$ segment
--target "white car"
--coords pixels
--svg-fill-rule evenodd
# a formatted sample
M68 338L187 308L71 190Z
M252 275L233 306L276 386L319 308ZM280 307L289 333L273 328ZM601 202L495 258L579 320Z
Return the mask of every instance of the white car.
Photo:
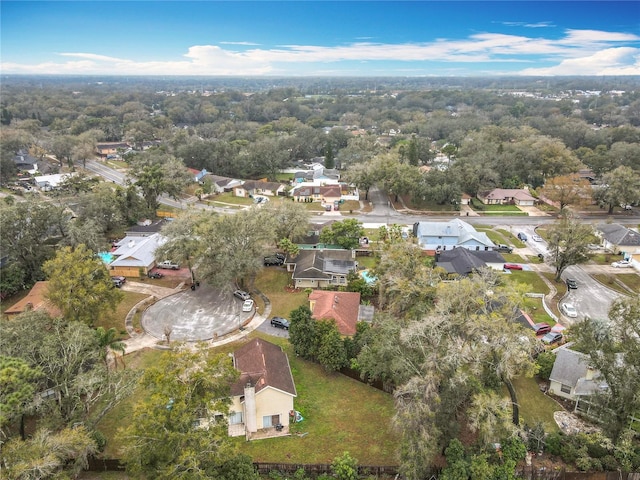
M563 305L562 303L561 309L565 315L571 318L576 318L577 316L577 311L573 304L568 303L564 303Z
M532 239L537 242L538 242L542 241L542 237L538 236L540 235L535 234L533 236L532 234Z
M247 300L245 300L242 306L242 311L245 312L251 312L254 306L254 301L251 299Z
M619 268L628 268L632 266L630 261L626 260L620 260L622 261L613 262L611 265L612 267Z

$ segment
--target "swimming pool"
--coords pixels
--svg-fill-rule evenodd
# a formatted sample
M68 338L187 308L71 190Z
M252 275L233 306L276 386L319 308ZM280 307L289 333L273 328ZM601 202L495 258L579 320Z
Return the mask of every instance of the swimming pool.
M110 264L114 259L114 256L109 252L104 251L106 252L100 252L97 254L106 265Z
M371 275L368 270L364 270L360 272L360 273L363 279L369 284L373 284L377 279L377 277Z

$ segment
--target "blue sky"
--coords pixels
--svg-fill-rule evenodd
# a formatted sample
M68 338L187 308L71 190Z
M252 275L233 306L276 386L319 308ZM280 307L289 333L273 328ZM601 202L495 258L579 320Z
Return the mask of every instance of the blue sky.
M280 2L208 1L83 1L1 1L0 6L0 73L9 74L185 75L336 76L477 76L504 75L640 75L640 1L499 2L359 1L284 1Z

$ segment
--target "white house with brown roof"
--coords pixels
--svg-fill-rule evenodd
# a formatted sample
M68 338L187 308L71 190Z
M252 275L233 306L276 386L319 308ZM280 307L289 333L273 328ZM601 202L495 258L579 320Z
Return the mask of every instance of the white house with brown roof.
M321 290L315 290L309 296L309 301L312 318L319 320L334 320L341 335L346 336L353 336L356 332L356 325L360 319L360 292L337 292Z
M240 373L239 379L231 388L232 399L228 418L229 422L228 431L230 436L245 435L248 441L266 435L288 435L291 414L294 410L293 402L297 394L287 355L280 347L260 338L256 338L233 352L233 365Z
M505 189L497 188L487 192L478 192L477 197L485 204L497 204L502 205L511 204L523 206L534 206L536 200L526 189Z

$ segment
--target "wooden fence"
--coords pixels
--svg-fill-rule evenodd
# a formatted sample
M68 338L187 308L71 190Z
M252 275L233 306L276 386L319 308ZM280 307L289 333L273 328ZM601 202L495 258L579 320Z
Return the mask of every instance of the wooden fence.
M516 477L525 480L640 480L640 473L602 472L571 472L563 470L550 470L531 467L519 467L516 472ZM299 464L254 462L253 464L257 472L261 475L268 475L272 472L278 472L282 474L294 474L299 470L304 470L305 474L313 478L323 474L331 474L331 464ZM385 478L404 479L399 474L399 466L372 466L360 465L357 472L361 476L376 476ZM87 471L124 471L126 467L117 459L102 459L89 457ZM424 480L437 480L441 471L434 469L425 476Z

